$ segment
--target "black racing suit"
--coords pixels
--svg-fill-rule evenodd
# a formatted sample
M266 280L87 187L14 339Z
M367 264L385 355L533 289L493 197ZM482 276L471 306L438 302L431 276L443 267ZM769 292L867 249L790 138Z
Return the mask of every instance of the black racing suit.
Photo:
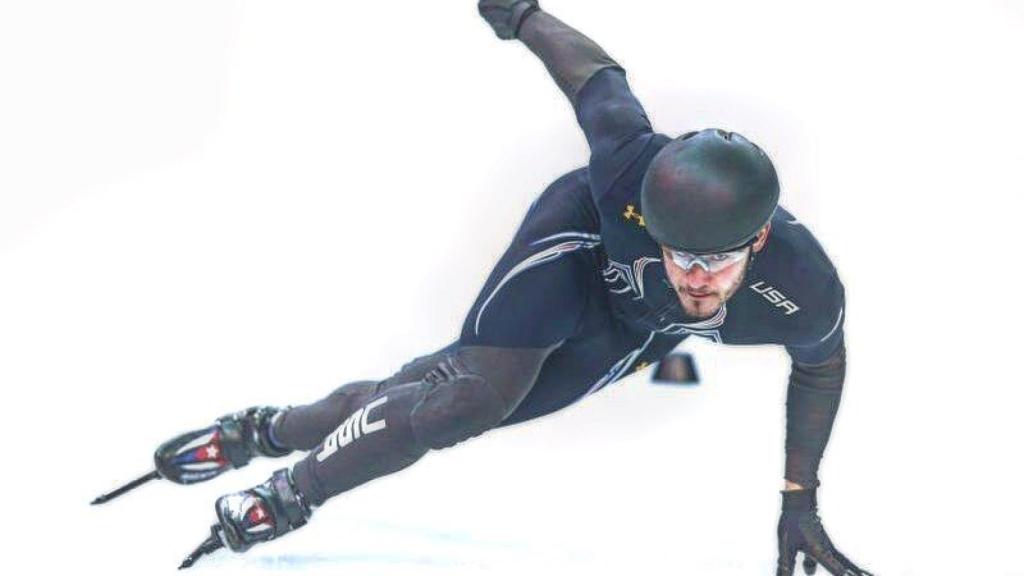
M724 344L776 344L785 346L793 361L788 403L786 478L809 487L817 485L817 469L837 410L845 367L843 340L844 292L834 268L808 229L781 207L774 213L769 240L750 265L742 287L710 319L687 318L667 278L659 247L645 231L639 192L643 175L652 158L671 138L654 132L642 107L630 91L623 70L586 38L540 11L525 22L520 37L543 60L571 100L592 152L588 167L575 170L553 182L530 207L510 245L493 270L465 320L459 339L441 351L416 359L386 380L348 383L317 403L288 410L273 429L274 440L286 447L314 451L294 468L297 487L314 505L359 484L410 465L430 449L448 446L492 427L518 423L558 410L663 357L692 334ZM558 45L544 43L560 37ZM576 45L561 40L575 37Z

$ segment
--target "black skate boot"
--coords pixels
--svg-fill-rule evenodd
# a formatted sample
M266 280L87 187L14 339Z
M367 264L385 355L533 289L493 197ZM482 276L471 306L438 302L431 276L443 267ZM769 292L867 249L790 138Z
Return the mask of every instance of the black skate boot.
M193 553L189 555L179 568L188 568L201 557L225 546L234 552L244 552L255 544L272 540L306 524L312 513L312 509L295 486L289 469L282 469L277 471L265 482L250 489L220 497L215 505L219 522L211 527L211 535Z
M289 454L292 450L275 445L271 439L270 430L276 419L282 415L285 409L270 407L252 407L245 410L221 417L210 427L185 433L161 445L154 455L156 469L147 474L93 500L93 505L106 503L150 481L163 478L179 484L192 484L210 479L230 469L243 467L255 456L279 457Z
M191 484L208 480L230 469L244 467L255 456L279 457L289 454L292 450L273 445L270 436L270 428L273 422L284 411L273 407L252 407L245 410L221 417L210 427L185 433L165 443L158 448L154 457L160 477L182 484Z

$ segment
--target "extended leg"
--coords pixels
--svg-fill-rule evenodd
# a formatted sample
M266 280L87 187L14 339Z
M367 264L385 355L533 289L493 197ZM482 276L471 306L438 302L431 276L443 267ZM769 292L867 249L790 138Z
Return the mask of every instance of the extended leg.
M281 441L308 447L316 433L336 423L320 444L291 470L280 470L267 484L218 499L219 533L225 535L225 543L235 550L243 550L253 543L280 536L304 524L311 511L329 498L372 479L408 467L430 450L448 447L501 424L523 403L552 352L583 329L581 322L589 303L601 302L602 292L596 210L590 200L585 171L577 171L558 180L534 203L512 243L491 274L465 322L458 344L412 370L404 371L381 386L365 382L353 384L352 395L344 387L322 402L293 413L279 425Z
M383 380L368 380L352 382L341 386L319 401L310 404L287 409L271 428L271 435L275 443L288 448L305 451L312 450L330 433L336 429L358 409L364 407L374 398L386 390L399 384L420 380L441 361L446 351L453 350L453 345L437 352L417 358L403 366L395 375Z
M478 435L500 424L518 405L530 389L545 359L553 348L514 349L487 347L465 347L444 356L420 379L406 382L390 381L391 385L359 407L308 456L294 467L295 485L314 507L331 497L374 478L400 470L412 464L431 449L441 449Z
M305 524L314 509L330 497L374 478L397 471L410 465L431 449L447 447L494 427L513 411L530 389L545 359L554 347L538 349L517 349L469 346L442 354L443 358L419 380L402 383L395 381L354 412L310 454L291 470L280 469L266 482L251 489L221 497L216 504L218 523L212 527L212 534L182 565L188 567L199 557L223 544L236 551L244 551L254 544L281 536Z

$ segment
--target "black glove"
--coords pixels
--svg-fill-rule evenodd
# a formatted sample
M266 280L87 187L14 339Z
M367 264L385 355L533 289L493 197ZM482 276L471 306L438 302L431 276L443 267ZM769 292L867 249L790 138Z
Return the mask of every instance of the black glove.
M494 30L499 38L508 40L517 38L519 29L522 23L528 15L540 9L537 0L479 0L478 9L481 15Z
M816 490L812 489L783 491L783 509L778 526L779 557L776 576L790 576L794 573L797 551L803 552L804 556L803 568L806 574L813 574L817 563L822 564L829 573L838 576L872 576L870 573L858 567L836 549L825 532L817 513Z

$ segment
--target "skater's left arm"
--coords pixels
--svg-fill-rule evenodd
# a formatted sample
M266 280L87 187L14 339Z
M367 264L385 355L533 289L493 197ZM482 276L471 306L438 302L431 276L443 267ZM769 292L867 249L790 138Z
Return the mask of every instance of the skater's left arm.
M840 400L845 374L845 350L840 339L838 349L822 363L806 363L793 358L787 402L786 465L786 486L782 493L782 511L777 528L778 548L776 576L790 576L794 574L798 552L803 554L803 567L806 574L813 574L819 563L828 573L838 576L873 576L855 564L838 550L825 530L819 514L816 493L818 484L817 472L822 455L829 438Z
M841 343L839 349L823 362L814 364L804 363L794 359L792 363L787 395L786 414L786 458L785 471L786 489L818 487L818 471L820 462L829 439L840 401L845 377L845 349Z
M812 489L818 486L818 471L820 462L829 439L841 398L845 378L846 366L844 331L845 290L834 268L828 271L829 277L818 279L822 288L801 297L804 307L798 311L800 327L787 347L791 362L786 408L785 473L786 488L803 488Z

